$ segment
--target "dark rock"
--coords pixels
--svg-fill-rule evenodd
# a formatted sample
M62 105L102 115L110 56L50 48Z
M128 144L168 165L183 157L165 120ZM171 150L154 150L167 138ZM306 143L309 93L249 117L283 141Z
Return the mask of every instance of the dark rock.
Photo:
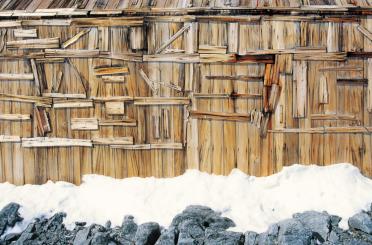
M87 244L87 241L91 241L88 238L90 234L91 226L86 228L85 228L82 230L78 231L73 241L73 245L82 245Z
M155 244L160 235L160 225L154 222L149 222L147 223L146 223L139 225L134 240L136 245L150 245Z
M278 223L279 228L278 235L278 244L285 245L309 245L311 241L312 237L312 231L303 225L302 223L295 219L288 219Z
M94 234L90 243L90 245L108 245L113 242L112 241L108 234L105 232L98 232Z
M305 228L307 228L316 233L317 233L317 237L320 242L324 242L326 241L328 236L331 229L331 216L327 214L329 213L324 212L322 213L314 211L305 211L307 212L299 213L293 215L294 218L303 224Z
M78 226L85 226L86 224L86 222L75 222L75 225Z
M243 245L244 243L244 237L243 233L236 232L230 231L226 231L222 229L207 228L205 232L205 236L204 243L206 245Z
M0 212L0 236L3 234L7 227L12 227L18 222L23 220L18 211L20 207L20 205L16 203L10 203L4 207Z
M156 243L156 245L174 245L177 243L178 237L178 231L176 228L172 227L168 229L163 229L159 238Z
M184 220L180 223L178 227L179 233L178 244L203 244L204 234L205 236L204 228L197 220L193 219L188 219L190 220Z
M108 229L112 228L111 227L111 221L108 220L105 224L105 228Z
M259 234L255 232L249 231L244 234L245 238L245 240L244 245L257 245L258 243L258 236Z
M362 231L368 234L372 234L372 219L366 212L363 212L356 214L349 219L348 222L350 228Z

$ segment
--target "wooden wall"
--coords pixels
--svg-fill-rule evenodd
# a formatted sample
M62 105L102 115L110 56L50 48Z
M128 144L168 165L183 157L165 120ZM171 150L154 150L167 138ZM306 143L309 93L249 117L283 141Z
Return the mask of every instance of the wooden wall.
M175 17L116 17L33 20L7 20L0 23L0 182L8 181L16 184L43 183L49 180L62 180L80 184L82 175L93 173L121 178L133 176L170 177L180 175L189 167L216 174L229 174L234 167L255 176L265 176L280 171L283 166L296 163L326 165L342 162L354 163L367 176L372 176L371 148L372 110L372 20L369 15L353 17L325 16L248 15L240 16L187 16ZM35 41L42 46L33 49L31 44L22 44L11 42L28 39L48 39ZM36 29L37 37L15 37L21 33L26 36L28 29ZM75 41L64 49L66 41ZM49 38L59 38L57 45ZM114 114L110 111L110 107L115 107ZM168 43L163 50L158 49ZM275 95L275 85L279 89Z

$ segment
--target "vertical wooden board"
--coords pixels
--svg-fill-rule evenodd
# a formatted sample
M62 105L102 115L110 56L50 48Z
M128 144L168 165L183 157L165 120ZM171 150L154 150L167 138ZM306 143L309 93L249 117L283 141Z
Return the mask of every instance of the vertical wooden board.
M372 176L372 163L371 165L372 159L372 138L370 134L365 134L361 137L363 137L363 142L362 161L363 167L362 165L363 174L371 178Z
M47 171L47 180L57 181L59 180L58 165L58 148L52 147L46 149L47 153L47 163L46 167ZM26 149L28 148L23 148Z
M307 98L307 91L308 93L307 86L307 62L305 61L296 61L293 63L294 67L294 75L296 86L296 92L295 94L296 98L295 100L296 102L293 107L293 113L294 117L299 118L304 118L306 114Z
M337 144L336 149L336 162L348 162L350 158L350 147L349 142L350 142L349 138L349 134L337 134L336 137L336 142L342 142L342 144ZM344 97L347 95L347 85L345 84L337 84L337 113L340 114L345 114L347 107L347 101L348 99ZM345 126L346 122L341 121L337 120L337 126Z
M359 51L363 50L363 46L364 46L363 42L363 38L364 38L362 33L358 31L357 27L358 27L359 23L353 23L343 22L341 28L340 36L342 39L342 50L346 52Z
M25 184L36 184L36 180L35 175L36 177L35 158L35 149L33 148L23 148L23 155L25 164L24 165Z
M337 52L340 50L340 46L341 46L339 37L340 29L342 23L328 22L327 42L327 52Z
M237 167L236 158L236 134L235 136L236 128L236 123L234 122L225 121L223 126L224 126L223 132L224 134L224 143L223 141L224 147L223 160L224 160L223 164L224 168L223 173L226 175L230 173L232 169ZM234 113L234 100L223 100L223 111L225 112ZM224 93L231 93L234 91L233 82L231 81L225 80L224 83L225 84L224 89ZM232 65L224 65L224 74L232 75Z
M131 158L127 160L127 173L128 177L138 176L142 176L140 174L140 170L146 167L140 163L143 163L141 162L140 161L141 159L139 155L137 154L132 154L127 156ZM145 164L147 164L148 166L149 163L142 162ZM128 155L128 153L131 150L127 151L126 151ZM138 151L140 154L141 152L141 150Z
M272 34L271 36L272 30L272 21L262 21L261 30L261 35L262 39L261 43L262 49L272 49Z
M238 51L238 47L239 41L238 43L239 37L239 23L237 22L230 22L228 23L227 24L227 30L228 34L227 39L227 45L228 43L227 51L230 53L237 53Z
M105 154L104 154L108 147L106 146L95 146L92 150L92 169L94 174L99 174L103 175L104 173L104 161L106 161L105 156Z

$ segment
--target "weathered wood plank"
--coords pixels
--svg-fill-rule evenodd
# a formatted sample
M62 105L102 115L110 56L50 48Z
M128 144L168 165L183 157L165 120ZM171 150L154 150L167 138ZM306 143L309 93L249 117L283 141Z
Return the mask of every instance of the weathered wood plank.
M77 139L62 138L46 137L37 137L35 138L22 138L22 147L27 147L25 148L34 147L70 147L75 146L88 147L92 147L92 143L91 140Z

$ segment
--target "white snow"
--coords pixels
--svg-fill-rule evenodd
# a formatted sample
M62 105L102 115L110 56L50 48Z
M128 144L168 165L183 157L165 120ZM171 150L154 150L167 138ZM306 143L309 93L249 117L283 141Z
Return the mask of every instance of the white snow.
M232 219L238 225L232 230L264 232L271 224L290 217L295 213L308 210L325 211L342 217L341 227L347 228L347 218L363 209L367 209L372 201L372 180L361 175L358 169L350 164L337 164L331 166L321 167L313 165L308 166L298 165L286 167L279 173L268 177L257 177L249 176L236 169L228 176L222 176L212 175L194 170L189 170L182 176L164 179L150 178L130 178L118 180L113 178L95 175L85 175L82 184L78 186L63 182L49 182L43 185L26 185L17 187L8 183L0 184L0 208L11 202L16 202L22 205L20 212L25 221L8 232L24 229L27 224L35 217L46 216L62 211L68 213L64 223L71 229L75 221L104 224L107 220L111 220L113 225L120 225L125 214L132 214L138 223L154 221L164 226L168 226L175 215L183 210L187 205L194 204L206 205Z

